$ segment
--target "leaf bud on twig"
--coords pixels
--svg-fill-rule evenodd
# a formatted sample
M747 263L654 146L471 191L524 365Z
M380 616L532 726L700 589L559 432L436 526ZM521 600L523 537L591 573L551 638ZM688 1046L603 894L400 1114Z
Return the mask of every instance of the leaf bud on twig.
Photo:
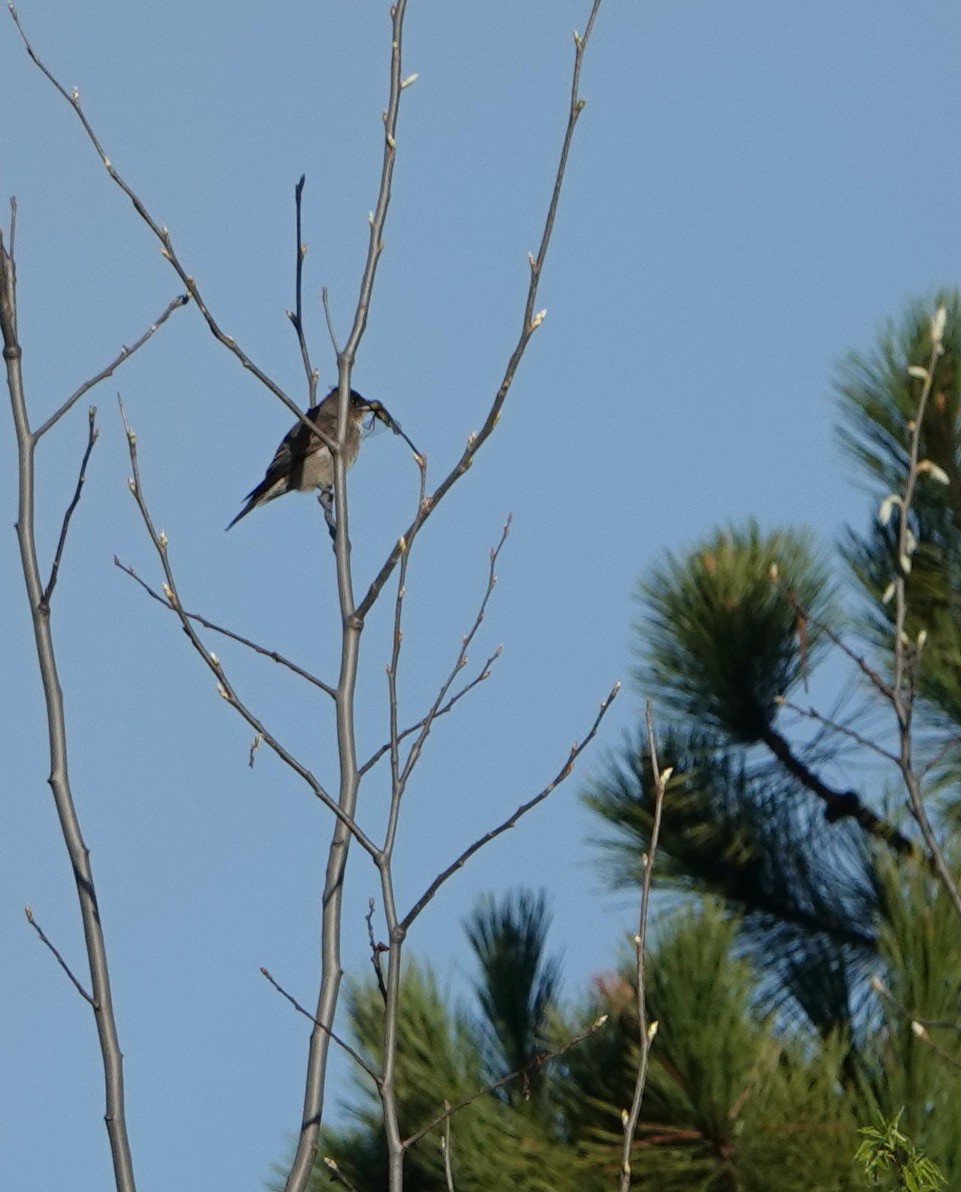
M931 336L933 345L937 347L941 345L945 328L947 311L945 307L942 303L937 309L931 321Z
M929 459L924 459L919 462L917 466L917 470L919 474L926 474L933 480L944 485L948 485L950 483L948 475L942 468L935 464Z

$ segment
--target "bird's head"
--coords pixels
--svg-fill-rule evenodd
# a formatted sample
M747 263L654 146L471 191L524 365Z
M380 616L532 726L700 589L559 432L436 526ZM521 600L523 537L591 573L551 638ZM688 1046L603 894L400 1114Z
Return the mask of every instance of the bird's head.
M381 401L368 399L355 390L351 389L349 413L355 421L360 421L368 414L372 416L366 428L369 432L377 422L397 431L397 424ZM329 412L335 416L339 401L339 390L336 386L330 390L319 408L325 414Z

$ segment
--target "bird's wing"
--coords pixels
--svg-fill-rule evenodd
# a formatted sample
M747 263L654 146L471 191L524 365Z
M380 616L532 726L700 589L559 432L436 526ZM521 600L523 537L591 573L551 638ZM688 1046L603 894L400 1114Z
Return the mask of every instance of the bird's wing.
M266 471L264 479L250 494L266 492L279 480L290 474L304 459L310 451L318 449L322 444L322 440L311 434L302 422L298 422L284 437ZM306 417L314 421L321 407L315 406L306 411Z

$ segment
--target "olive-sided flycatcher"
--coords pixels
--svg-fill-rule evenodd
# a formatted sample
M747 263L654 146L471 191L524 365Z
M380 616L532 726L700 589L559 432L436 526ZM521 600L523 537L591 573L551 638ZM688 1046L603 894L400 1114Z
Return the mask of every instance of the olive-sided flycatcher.
M228 530L256 507L290 491L307 491L319 489L329 493L334 483L334 461L329 447L319 436L311 434L303 422L298 422L284 437L267 469L264 479L248 494L243 508L227 527ZM370 402L352 389L349 396L346 433L343 455L345 467L349 468L356 459L360 446L362 421L365 413L378 411L382 408L378 402ZM320 404L307 410L306 416L330 441L336 441L340 390L333 388Z

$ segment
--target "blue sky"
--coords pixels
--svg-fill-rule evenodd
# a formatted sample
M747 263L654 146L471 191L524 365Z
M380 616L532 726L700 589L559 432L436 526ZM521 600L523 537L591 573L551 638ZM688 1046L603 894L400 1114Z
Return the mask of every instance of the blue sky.
M419 540L408 585L402 707L415 719L448 669L484 588L488 552L509 512L515 521L473 660L505 644L493 677L436 731L406 801L397 862L401 904L415 897L439 867L551 778L616 678L629 677L633 586L650 561L729 518L812 525L827 544L844 522L866 518L869 504L846 477L832 438L831 373L845 350L864 346L906 300L961 277L956 211L961 172L951 117L961 101L961 12L954 3L605 3L581 78L586 99L539 304L547 308L492 440ZM124 1050L134 1157L141 1187L259 1188L298 1123L307 1025L262 980L261 964L306 1003L314 1000L318 966L318 907L329 818L265 750L248 769L249 733L222 700L174 622L112 566L114 553L154 581L158 573L125 482L130 470L115 401L119 389L137 434L146 495L169 543L185 603L334 677L339 637L332 559L315 502L290 496L223 533L291 419L212 339L190 306L96 394L101 432L55 598L54 620L69 722L74 790L98 881ZM303 396L301 364L284 310L293 304L293 183L306 172L306 312L322 386L335 378L318 295L326 284L342 337L355 300L379 171L389 32L385 3L168 3L158 10L103 0L54 6L21 2L18 11L40 54L68 87L76 85L109 155L164 225L224 328L292 394ZM565 119L574 28L584 28L587 1L429 5L410 0L404 69L421 77L403 96L394 196L380 274L354 384L387 404L426 454L435 484L482 422L516 336ZM9 419L1 420L0 661L5 684L0 941L6 966L0 1021L0 1165L11 1188L109 1184L98 1055L90 1013L22 919L25 902L78 971L83 961L75 897L48 790L40 690L14 535L15 455ZM0 192L17 195L20 326L34 424L152 322L179 288L150 234L106 176L68 107L31 66L7 17L0 21ZM479 893L527 884L549 890L571 995L612 962L635 907L607 891L577 790L640 712L640 695L626 687L574 781L455 879L417 925L409 944L457 991L470 970L459 925ZM410 518L417 474L402 443L384 432L367 440L350 480L355 572L362 586ZM329 705L266 662L214 644L237 687L321 777L333 778ZM41 557L49 558L86 434L84 403L43 443L38 460ZM385 739L387 604L368 619L359 690L359 735L368 750ZM348 882L344 961L351 976L368 971L363 918L375 875L357 855ZM362 795L362 819L374 831L383 814L380 775Z

